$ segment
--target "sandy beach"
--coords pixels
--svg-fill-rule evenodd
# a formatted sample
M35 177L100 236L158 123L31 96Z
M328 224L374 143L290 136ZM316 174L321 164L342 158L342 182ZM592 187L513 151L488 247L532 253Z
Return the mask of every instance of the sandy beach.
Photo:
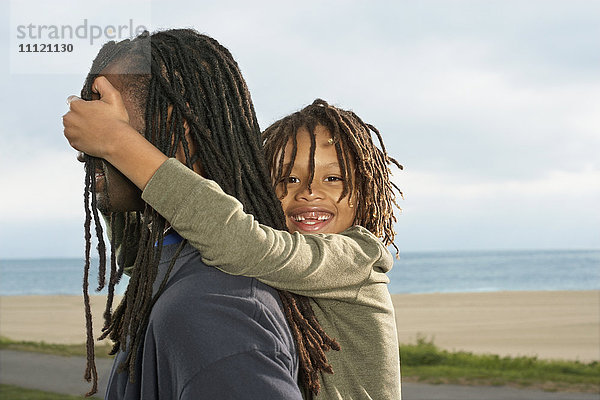
M524 355L548 359L566 359L586 362L600 359L600 291L537 291L531 292L451 293L441 294L409 294L393 295L400 343L414 343L419 335L434 339L435 343L444 349L517 356ZM44 341L50 343L83 343L85 339L83 301L81 296L0 296L0 335L16 340ZM96 335L100 332L105 296L92 296Z
M434 338L436 345L449 350L464 350L476 353L487 353L516 356L537 356L544 359L565 359L585 362L600 360L600 291L540 291L520 292L422 294L393 295L400 343L413 343L419 334Z

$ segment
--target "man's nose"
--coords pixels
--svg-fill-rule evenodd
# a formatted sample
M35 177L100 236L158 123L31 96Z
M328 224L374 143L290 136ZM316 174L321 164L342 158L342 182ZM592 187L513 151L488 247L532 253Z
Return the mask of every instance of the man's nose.
M85 163L85 153L80 151L79 151L77 156L77 160L83 163L84 161Z

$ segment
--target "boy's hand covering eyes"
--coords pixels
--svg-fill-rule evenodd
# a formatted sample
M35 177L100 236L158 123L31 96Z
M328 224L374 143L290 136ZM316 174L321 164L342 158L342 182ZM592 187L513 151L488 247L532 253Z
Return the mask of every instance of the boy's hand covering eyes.
M129 124L129 116L123 102L120 92L104 77L100 76L93 82L92 91L100 95L100 100L85 101L76 96L68 96L67 101L70 110L63 116L64 134L72 147L87 154L105 159L118 144L119 139L128 128L135 132Z

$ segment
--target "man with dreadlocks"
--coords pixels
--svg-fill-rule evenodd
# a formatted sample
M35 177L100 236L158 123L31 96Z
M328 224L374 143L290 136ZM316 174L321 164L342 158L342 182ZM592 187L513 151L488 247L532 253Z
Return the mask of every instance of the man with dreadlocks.
M260 133L249 93L236 63L227 49L211 38L186 28L142 35L132 40L107 43L96 57L81 93L82 99L69 97L70 110L63 118L65 135L73 146L87 153L82 156L86 171L86 263L84 277L84 294L88 340L88 362L86 378L95 382L90 394L96 391L97 377L94 361L92 320L87 292L91 241L91 222L95 222L100 259L99 290L105 285L106 258L98 208L109 221L111 245L108 297L102 338L109 337L116 343L112 352L117 354L107 391L107 399L168 398L188 399L205 398L241 398L295 399L301 396L296 381L298 362L296 350L304 356L299 375L308 390L318 391L318 371L331 369L323 352L340 346L325 333L316 320L308 299L282 291L278 292L254 279L224 274L217 269L206 267L199 252L178 235L159 213L138 198L140 194L113 166L123 168L120 161L78 145L77 137L84 126L100 133L113 122L106 110L109 105L122 110L117 119L121 126L131 126L164 154L176 158L191 172L211 179L241 203L243 209L263 224L285 230L285 218L271 185L260 141ZM114 289L126 267L130 267L130 279L123 301L112 313ZM122 142L116 146L126 150L125 160L136 161L142 154L133 142ZM99 136L97 145L107 138Z
M335 375L321 374L323 388L317 398L330 399L400 399L400 377L399 354L393 307L387 287L389 280L385 274L393 266L392 258L385 245L393 244L394 230L395 185L390 181L388 165L398 163L388 155L379 132L352 112L339 109L318 98L313 104L275 123L264 132L266 154L275 187L284 209L287 225L292 234L258 224L252 216L244 213L238 201L224 193L218 186L183 167L177 160L169 159L129 127L112 124L101 132L84 128L77 144L98 155L107 155L111 144L132 140L143 155L135 159L135 165L117 161L118 166L143 192L143 198L168 220L177 231L199 249L206 263L231 274L255 277L272 286L311 297L316 316L326 330L336 336L343 350L329 356ZM372 131L378 137L381 149L375 146L371 137ZM94 137L105 137L101 144ZM160 195L165 191L170 192L168 197ZM119 113L117 105L111 112Z

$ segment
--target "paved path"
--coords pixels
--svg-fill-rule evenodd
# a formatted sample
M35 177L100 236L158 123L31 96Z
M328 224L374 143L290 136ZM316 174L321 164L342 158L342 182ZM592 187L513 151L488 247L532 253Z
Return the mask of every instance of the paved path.
M41 390L58 393L76 395L83 395L91 389L91 384L83 379L86 362L84 357L67 357L20 351L0 350L0 383L15 385L21 387ZM99 387L98 398L103 398L105 389L112 364L112 359L96 359L96 363L99 377Z
M403 400L600 400L600 394L586 393L548 392L536 390L520 389L501 386L473 386L451 385L434 385L411 383L404 383L402 387L402 396Z
M82 357L65 357L8 350L0 350L0 383L16 385L22 387L37 389L59 393L81 395L89 391L90 385L82 379L86 360ZM403 400L600 400L600 394L578 393L554 393L532 390L527 390L504 387L446 385L434 385L411 383L404 383L403 388ZM112 363L111 359L96 359L100 382L98 397L103 398L105 388Z

